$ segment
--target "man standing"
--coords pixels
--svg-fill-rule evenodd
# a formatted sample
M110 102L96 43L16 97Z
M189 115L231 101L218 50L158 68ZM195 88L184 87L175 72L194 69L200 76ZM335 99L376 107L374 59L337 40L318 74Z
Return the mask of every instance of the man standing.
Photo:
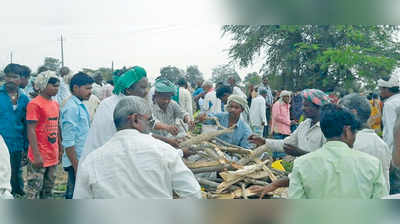
M266 108L265 98L267 94L267 89L262 87L258 89L258 91L259 95L255 98L252 100L250 110L250 120L252 129L254 133L260 136L263 136L264 126L267 125L266 114L265 112Z
M118 131L107 143L89 155L81 164L79 173L77 177L74 199L117 198L158 199L172 199L174 191L182 198L197 199L201 199L201 194L200 187L193 174L185 165L175 149L169 145L154 138L149 134L151 130L150 119L151 109L141 97L130 96L121 100L117 105L113 114L115 125Z
M69 90L69 87L65 79L69 73L69 71L70 71L68 67L62 67L58 73L59 85L59 89L57 94L55 97L55 99L58 103L58 105L62 105L65 99L66 100L71 94Z
M386 183L389 192L389 172L391 160L392 155L390 150L386 143L379 137L371 127L367 124L371 114L371 108L367 98L355 93L344 96L339 102L339 104L345 107L355 114L361 123L361 130L357 132L356 138L354 144L353 149L359 151L364 152L376 158L381 162Z
M187 89L188 83L187 85L187 81L183 78L182 78L178 81L179 91L178 89L179 99L179 105L188 113L191 118L192 120L193 118L193 111L192 98L190 93Z
M28 144L26 136L26 110L29 100L29 99L19 88L23 69L17 64L8 64L4 70L5 74L5 84L0 89L0 135L2 135L9 151L11 168L11 178L12 194L15 196L24 196L24 181L22 177L21 163L23 159L24 152Z
M266 75L264 75L262 79L262 84L260 84L259 88L262 87L266 88L267 90L267 96L265 97L266 105L266 112L267 123L270 121L271 117L271 113L273 102L273 97L271 89L268 83L268 76ZM269 132L268 127L270 126L266 125L264 129L264 137L267 137Z
M236 78L234 76L230 76L228 79L229 86L230 84L233 90L233 95L237 95L247 100L247 97L245 93L243 93L243 92L236 84Z
M395 73L391 75L390 80L384 80L382 79L378 80L378 85L380 92L381 97L384 101L383 111L382 115L383 131L383 139L389 147L391 154L394 150L394 135L393 131L395 122L397 115L396 111L400 106L400 93L399 86L400 82L398 74ZM390 171L390 194L396 194L400 193L400 170L394 167Z
M221 109L221 103L220 99L217 98L216 94L216 90L212 89L212 83L207 81L206 83L211 83L211 87L209 92L205 95L203 105L202 111L208 113L218 113L222 112Z
M175 101L171 101L171 99L174 94L176 89L175 85L168 80L164 79L158 79L155 84L155 102L153 105L153 115L162 123L171 126L176 126L177 119L181 119L191 127L193 127L195 123L191 119L188 113L185 112ZM154 132L165 137L169 134L167 130L159 130Z
M104 85L103 78L103 77L101 73L95 73L93 77L95 82L93 85L93 91L92 89L93 95L97 96L97 99L98 97L100 101L103 100L104 96L104 92L103 94L105 83Z
M280 99L278 101L274 103L272 110L272 121L271 128L273 132L274 138L279 139L283 139L291 134L291 132L290 127L292 123L290 119L290 98L291 92L284 90L283 90L280 95Z
M330 104L322 107L321 112L321 129L324 135L327 139L327 143L323 145L321 149L298 158L294 162L293 170L289 176L290 181L289 186L289 198L294 199L372 199L381 198L388 195L387 188L382 170L382 166L379 160L365 153L357 151L352 149L356 134L356 130L360 127L359 123L351 112L336 105Z
M60 146L58 120L59 122L59 106L57 102L52 100L52 97L57 95L58 89L60 82L55 73L51 71L47 71L39 74L35 81L35 86L39 91L39 95L30 102L27 107L27 114L26 118L28 126L27 130L28 134L29 144L28 157L30 161L27 168L27 184L26 193L28 199L44 198L51 198L52 190L56 176L56 167L60 160L62 153L62 147Z
M64 170L68 173L68 178L67 189L65 197L67 199L72 199L73 193L74 192L75 178L77 172L79 160L84 147L90 124L90 117L86 107L85 106L82 101L88 100L91 95L91 91L94 80L87 74L80 72L71 77L70 88L72 95L67 101L61 110L61 122L62 144L64 148L63 163Z

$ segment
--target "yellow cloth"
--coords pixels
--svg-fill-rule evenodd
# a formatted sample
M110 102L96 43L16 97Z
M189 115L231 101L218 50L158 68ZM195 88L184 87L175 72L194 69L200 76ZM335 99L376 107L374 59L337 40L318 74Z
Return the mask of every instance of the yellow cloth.
M371 107L371 111L370 118L368 122L372 129L373 129L378 132L382 131L381 130L381 121L382 117L380 105L378 100L370 100Z

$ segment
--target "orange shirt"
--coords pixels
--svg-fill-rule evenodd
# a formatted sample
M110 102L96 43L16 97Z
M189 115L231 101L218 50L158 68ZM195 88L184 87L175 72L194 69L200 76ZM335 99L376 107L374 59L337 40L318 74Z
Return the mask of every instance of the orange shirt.
M49 100L39 95L31 101L29 103L27 107L27 113L26 120L31 121L37 121L37 125L35 130L37 138L38 146L40 154L43 160L43 166L46 167L52 166L58 164L59 160L59 153L58 136L59 132L58 128L59 112L59 106L57 102L52 100ZM28 158L33 162L33 152L31 146L29 146L28 153Z

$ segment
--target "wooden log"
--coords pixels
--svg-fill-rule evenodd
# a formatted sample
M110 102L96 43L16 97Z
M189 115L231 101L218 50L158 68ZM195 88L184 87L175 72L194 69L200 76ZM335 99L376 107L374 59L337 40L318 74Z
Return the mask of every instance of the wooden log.
M194 174L210 172L219 172L229 170L235 170L235 168L230 164L222 164L217 166L211 167L207 167L192 169L191 170Z
M214 167L220 165L220 162L218 161L204 161L192 162L185 160L184 162L186 166L190 169L202 168L207 167Z
M270 184L270 183L262 181L249 178L244 178L244 180L242 180L246 183L256 185L266 186Z
M262 145L253 150L251 154L250 155L246 157L241 159L238 163L241 165L245 165L254 160L259 158L262 154L263 153L268 151L268 148L266 144L265 144L263 145Z
M232 126L233 127L222 129L224 130L219 130L207 133L201 134L197 136L193 137L188 140L185 141L179 144L180 148L184 148L189 147L192 145L201 143L202 142L207 141L216 137L223 134L232 133L236 127L236 125Z

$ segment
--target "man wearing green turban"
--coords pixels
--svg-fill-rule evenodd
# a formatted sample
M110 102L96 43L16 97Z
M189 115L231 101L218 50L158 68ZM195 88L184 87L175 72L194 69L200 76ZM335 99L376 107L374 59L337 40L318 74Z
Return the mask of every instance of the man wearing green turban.
M176 135L180 132L176 125L177 119L181 119L191 127L194 127L194 122L190 119L190 115L181 108L175 101L171 101L172 98L176 93L177 88L173 83L166 79L161 78L156 81L155 85L155 89L153 109L153 114L160 122L168 125L168 131L164 130L160 130L156 132L158 134L162 136L168 136L168 132L173 133L171 134Z
M141 67L135 66L125 72L119 71L113 76L114 84L114 95L103 100L98 107L94 116L92 122L81 158L82 161L88 154L105 144L116 132L116 128L113 119L113 113L118 102L126 96L137 96L143 98L147 95L148 81L146 71ZM156 129L168 130L172 128L168 126L157 121L154 127ZM177 145L177 140L163 138L159 139L175 146Z

